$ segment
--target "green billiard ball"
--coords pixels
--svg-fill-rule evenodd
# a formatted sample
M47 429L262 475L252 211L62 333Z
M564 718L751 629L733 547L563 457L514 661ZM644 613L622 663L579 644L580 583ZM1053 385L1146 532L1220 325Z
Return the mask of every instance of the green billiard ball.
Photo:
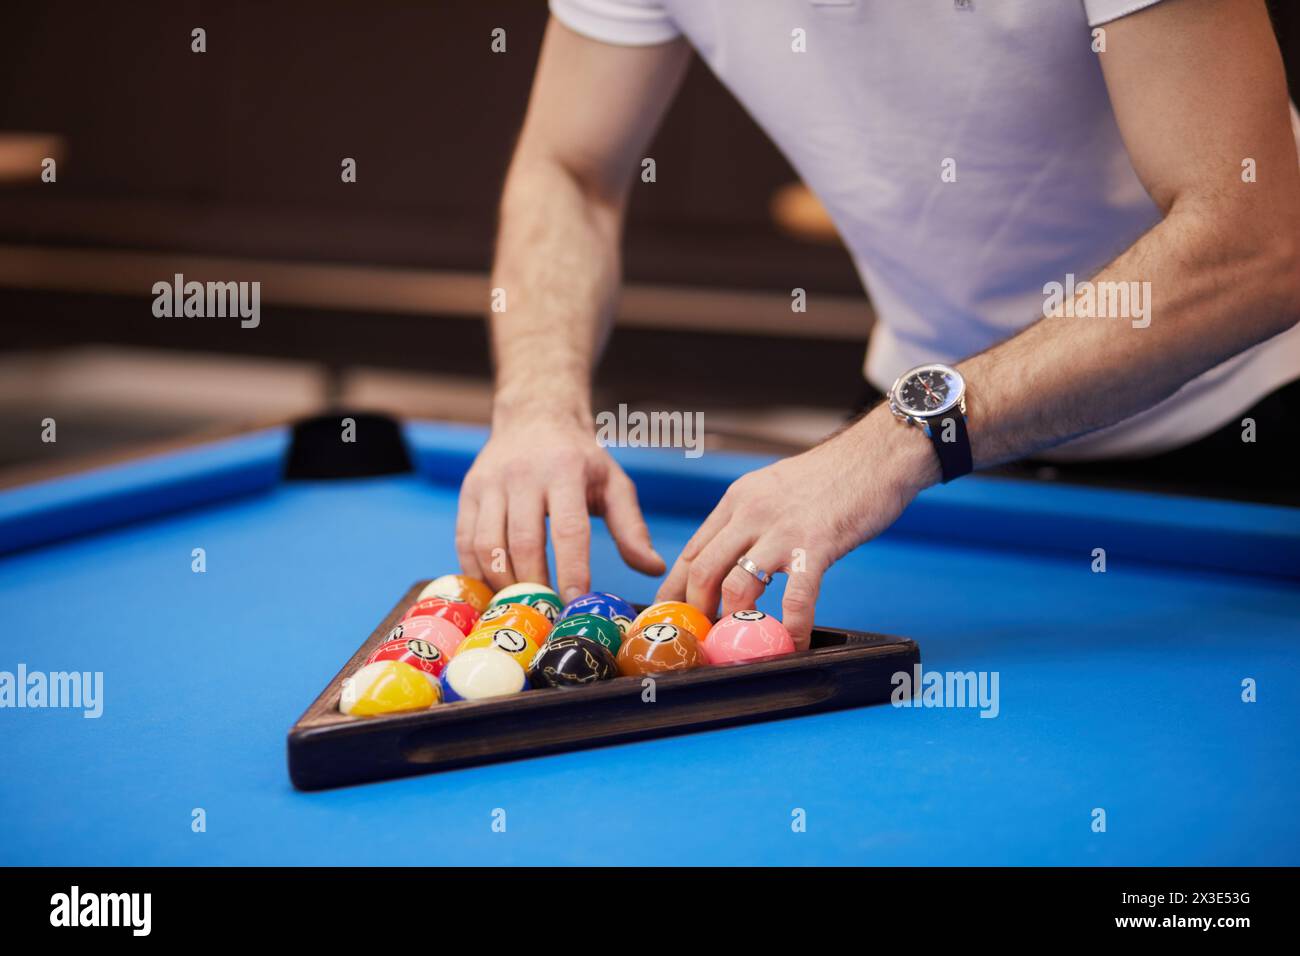
M596 641L616 655L622 642L623 635L619 627L610 619L594 614L579 614L564 619L554 626L548 636L548 640L566 637L583 637Z
M494 596L489 606L504 604L520 604L532 607L541 613L553 624L559 619L564 606L553 590L542 585L517 584L502 590Z

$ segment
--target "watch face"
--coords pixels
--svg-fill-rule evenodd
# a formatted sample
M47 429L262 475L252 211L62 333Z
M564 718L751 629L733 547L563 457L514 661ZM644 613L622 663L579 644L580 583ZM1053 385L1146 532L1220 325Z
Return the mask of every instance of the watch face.
M906 413L926 417L946 412L956 404L961 396L964 384L960 374L946 366L936 364L919 368L905 374L895 386L894 399L899 408Z

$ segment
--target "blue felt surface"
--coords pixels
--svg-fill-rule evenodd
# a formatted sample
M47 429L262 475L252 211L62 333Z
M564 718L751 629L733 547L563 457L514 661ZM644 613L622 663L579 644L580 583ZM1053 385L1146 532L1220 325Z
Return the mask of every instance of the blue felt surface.
M903 634L919 639L927 668L999 671L1001 714L984 720L973 710L898 710L886 706L698 734L311 794L295 793L287 779L283 740L290 725L409 583L453 568L454 487L407 476L342 483L294 484L68 539L0 558L0 670L103 670L106 712L98 721L57 710L0 710L0 863L389 863L1294 864L1300 862L1300 825L1293 810L1300 777L1300 591L1294 581L1137 559L1114 562L1106 575L1091 574L1089 553L942 542L906 529L861 548L830 571L817 612L821 623ZM1212 540L1210 526L1250 532L1255 510L1146 497L1147 520L1167 523L1193 542ZM623 567L601 527L592 551L596 585L644 602L656 585ZM685 507L649 516L659 550L675 555L700 517ZM919 564L956 587L946 600L920 600L909 581ZM431 466L454 473L455 441L418 439ZM1133 497L1090 491L1084 503L1121 519ZM705 456L715 480L753 464L750 458ZM1014 497L1015 488L988 482L965 495ZM1258 681L1259 703L1241 703L1240 682ZM207 549L207 574L189 570L194 547ZM190 832L194 807L207 812L207 833ZM791 832L792 809L807 811L807 833ZM1091 812L1106 809L1107 833L1091 832ZM496 808L507 812L506 833L491 830ZM438 466L437 443L453 450Z
M1300 581L1300 509L1091 488L999 480L973 476L951 485L927 489L894 526L894 533L1022 552L1034 550L1071 555L1101 547L1122 561L1163 564L1217 571L1228 570ZM644 448L613 449L615 456L636 482L641 505L648 511L695 516L705 514L737 476L775 459L740 453L712 452L698 459L686 460L681 452ZM418 471L437 482L458 483L487 434L479 427L433 422L414 422L406 430Z
M116 464L86 473L39 482L0 493L0 555L67 537L226 498L263 490L278 481L290 438L287 428L272 428L247 435L188 448L183 451Z

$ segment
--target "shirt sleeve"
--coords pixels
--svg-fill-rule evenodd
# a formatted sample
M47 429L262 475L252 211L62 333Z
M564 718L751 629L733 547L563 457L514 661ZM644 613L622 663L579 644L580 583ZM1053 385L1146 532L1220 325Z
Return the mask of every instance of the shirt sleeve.
M1095 27L1134 13L1163 1L1164 0L1082 0L1089 25Z
M563 24L576 32L593 39L619 45L649 45L667 42L677 37L681 32L658 0L550 0L550 13Z

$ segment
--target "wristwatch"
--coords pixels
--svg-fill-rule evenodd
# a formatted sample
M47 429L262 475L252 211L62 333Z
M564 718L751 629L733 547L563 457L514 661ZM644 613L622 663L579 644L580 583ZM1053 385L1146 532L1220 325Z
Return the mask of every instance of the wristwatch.
M943 483L947 483L973 470L972 454L966 422L965 380L961 374L947 365L934 363L916 367L906 372L895 381L889 392L889 409L900 421L922 428L934 447L940 463Z

